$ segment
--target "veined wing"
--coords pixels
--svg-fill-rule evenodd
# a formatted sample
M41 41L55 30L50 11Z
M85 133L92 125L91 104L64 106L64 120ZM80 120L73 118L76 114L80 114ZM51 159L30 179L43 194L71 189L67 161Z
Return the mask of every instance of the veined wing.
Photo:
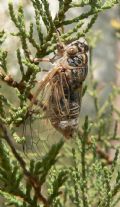
M39 94L43 89L44 91L44 89L49 82L50 84L50 82L54 75L58 72L59 68L60 67L54 67L53 69L48 72L42 80L39 81L41 82L38 82L39 85L31 101L31 102L29 107L30 111L37 98Z
M56 101L59 102L60 100L59 96L61 96L61 87L59 83L58 84L59 77L59 73L60 67L58 68L54 67L51 71L46 74L40 82L38 82L38 86L37 90L33 96L32 102L30 104L27 118L23 124L22 136L26 137L25 138L25 143L24 145L27 150L32 151L36 153L41 146L42 145L46 142L48 142L48 138L51 137L53 141L53 137L57 137L57 139L59 135L55 136L56 132L57 133L53 126L51 125L49 120L51 115L49 112L50 109L53 105L50 106L50 100L52 96L56 96Z

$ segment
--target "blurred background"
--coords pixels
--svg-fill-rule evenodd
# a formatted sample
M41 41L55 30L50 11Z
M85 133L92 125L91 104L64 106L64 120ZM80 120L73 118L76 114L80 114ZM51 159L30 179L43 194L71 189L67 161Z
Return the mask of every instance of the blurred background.
M116 23L119 31L120 24L119 26L120 16L120 9L118 5L113 8L109 10L102 12L99 16L92 29L89 33L87 37L88 40L94 49L93 50L92 64L94 79L99 82L99 100L101 107L110 94L112 89L112 82L117 83L120 87L120 76L119 71L115 70L120 62L120 41L116 35ZM7 32L7 37L5 43L3 44L3 48L8 51L8 62L9 72L17 81L21 78L16 56L16 48L19 48L20 44L19 39L8 34L17 31L14 25L10 19L8 11L8 1L2 0L0 2L0 25L1 31L4 30ZM88 90L84 97L83 96L80 122L87 115L94 117L95 113L95 109L93 101L89 92L89 87ZM34 11L32 6L29 0L23 0L21 1L24 6L25 15L26 21L26 26L28 26L31 20L34 22ZM9 99L16 103L17 102L14 90L8 90L7 86L3 84L2 90L6 95ZM54 17L58 9L58 2L55 0L49 0L50 5L50 9L53 17ZM75 9L70 9L67 13L67 18L71 18L77 16L82 10L77 8ZM115 101L115 105L119 108L120 98L119 100L119 96ZM18 0L14 0L14 5L16 9L19 2ZM89 82L90 73L89 72L87 78L86 83L90 83ZM70 26L66 26L65 30L70 29ZM52 67L50 64L46 67ZM44 30L44 24L43 26L43 32ZM85 8L87 11L87 6ZM38 79L40 78L38 75Z
M116 6L111 9L100 14L97 20L92 29L89 33L87 37L89 43L90 39L90 43L94 49L93 50L92 64L94 79L99 82L99 98L100 106L102 106L112 91L112 84L115 83L120 87L120 74L119 70L120 64L120 40L117 36L116 32L119 30L120 32L120 7ZM3 44L3 48L8 51L8 64L9 72L17 82L21 78L16 56L16 48L19 48L20 44L17 38L9 34L16 31L16 29L10 19L8 11L8 0L0 0L0 31L5 30L7 33L7 37L5 43ZM87 91L83 98L81 112L80 121L81 123L83 119L87 115L94 117L96 113L93 100L89 92L89 87ZM22 0L24 7L25 14L26 20L26 25L29 25L30 21L34 21L33 16L34 18L34 11L32 6L29 0ZM16 91L9 88L4 84L2 82L2 92L13 102L17 104L16 96L15 95ZM56 0L49 0L52 13L53 18L58 10L58 4ZM77 16L81 11L81 9L70 9L68 13L67 12L67 17L70 18ZM49 131L43 130L44 136L49 137L50 133L56 137L56 132L51 133L50 129L47 130ZM115 106L119 109L120 105L120 97L118 96L114 101ZM35 123L35 127L42 131L43 126ZM90 73L88 73L86 84L89 83L90 77ZM17 9L18 0L14 0L14 4ZM54 139L50 139L51 145L54 141ZM65 30L70 29L70 26L67 26ZM46 67L52 67L50 64ZM119 127L119 135L120 133L120 125ZM39 146L37 146L38 150L39 152ZM38 80L40 77L38 75ZM44 25L43 30L44 32Z

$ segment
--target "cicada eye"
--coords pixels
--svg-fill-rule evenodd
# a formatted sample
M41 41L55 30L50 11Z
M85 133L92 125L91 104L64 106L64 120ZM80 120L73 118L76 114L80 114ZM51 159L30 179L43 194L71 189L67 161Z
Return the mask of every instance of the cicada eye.
M80 53L88 52L89 48L87 44L85 43L83 43L79 42L78 45L78 49Z
M89 50L89 48L87 44L84 44L84 48L85 52L88 52Z
M74 55L78 52L78 48L75 46L71 46L67 48L66 51L69 56L73 56Z

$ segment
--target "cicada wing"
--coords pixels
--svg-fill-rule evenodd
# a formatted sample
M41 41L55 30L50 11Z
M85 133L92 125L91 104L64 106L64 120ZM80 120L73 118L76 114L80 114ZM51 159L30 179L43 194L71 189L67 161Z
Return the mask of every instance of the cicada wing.
M45 89L48 83L49 84L52 79L58 71L60 69L56 67L52 69L45 75L45 77L41 80L40 81L38 87L32 99L30 104L29 109L31 109L34 104L35 103L37 98L42 90L44 91L44 87Z
M48 104L49 106L49 101L52 91L51 92L52 88L50 82L48 82L45 87L41 90L37 96L36 102L29 111L27 119L24 121L21 127L21 136L24 137L23 149L25 154L29 154L29 158L31 153L33 159L33 157L39 157L39 158L48 150L48 146L57 141L56 138L57 137L58 138L59 134L58 136L57 132L52 126L49 120L49 109Z

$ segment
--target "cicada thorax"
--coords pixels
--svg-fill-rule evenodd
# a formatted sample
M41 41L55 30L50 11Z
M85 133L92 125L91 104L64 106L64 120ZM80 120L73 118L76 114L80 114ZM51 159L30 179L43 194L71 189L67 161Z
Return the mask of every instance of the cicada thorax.
M82 84L85 79L87 75L88 68L87 67L87 61L88 63L86 51L81 49L80 52L77 47L78 46L71 45L66 51L66 52L63 57L59 60L58 66L58 71L55 75L50 82L51 86L51 94L49 98L48 105L47 114L49 114L49 118L51 122L51 123L54 127L55 128L67 138L73 137L73 135L78 126L80 110L81 106L82 92Z

